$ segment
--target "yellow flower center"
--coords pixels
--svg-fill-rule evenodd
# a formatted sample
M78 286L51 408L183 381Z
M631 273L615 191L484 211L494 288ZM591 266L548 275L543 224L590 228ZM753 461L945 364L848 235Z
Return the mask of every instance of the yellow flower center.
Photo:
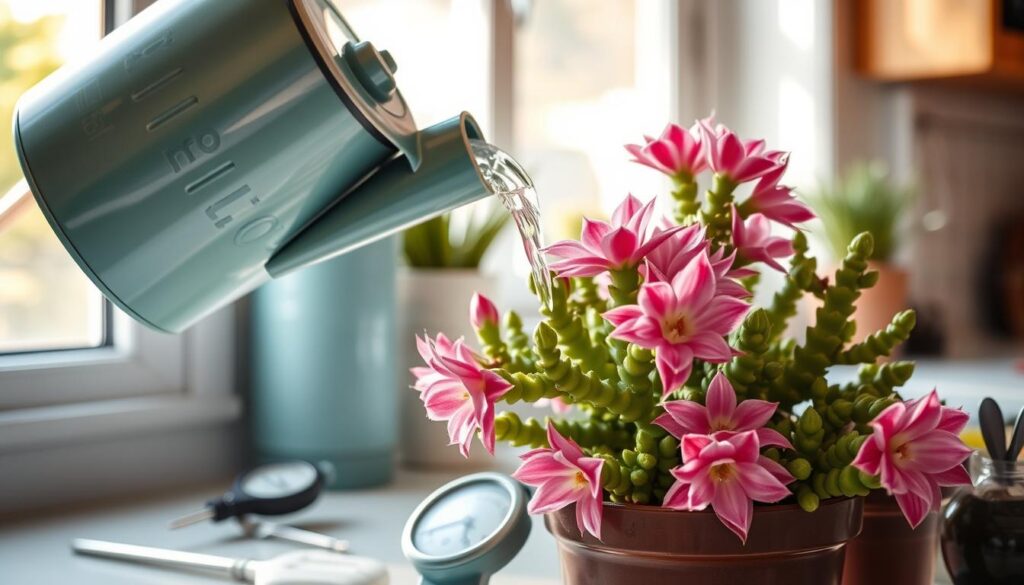
M589 483L582 471L577 471L573 479L574 487L578 489L588 487Z
M709 474L712 480L720 483L732 479L735 475L735 467L730 463L723 463L721 464L713 465L709 471Z
M679 343L684 341L690 336L689 320L683 315L680 314L666 317L662 324L662 330L664 338L671 343Z

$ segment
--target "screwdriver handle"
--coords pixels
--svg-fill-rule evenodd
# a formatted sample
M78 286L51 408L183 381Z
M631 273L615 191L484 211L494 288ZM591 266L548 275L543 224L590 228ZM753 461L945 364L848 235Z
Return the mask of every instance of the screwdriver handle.
M79 554L129 561L167 568L175 568L202 569L214 574L244 582L252 582L252 571L246 569L250 561L246 559L239 559L203 554L87 539L76 539L72 541L72 550Z

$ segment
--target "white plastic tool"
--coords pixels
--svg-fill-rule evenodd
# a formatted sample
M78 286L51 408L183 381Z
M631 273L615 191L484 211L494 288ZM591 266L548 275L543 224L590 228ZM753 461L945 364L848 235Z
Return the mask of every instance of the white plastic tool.
M71 547L76 553L148 564L162 567L204 570L216 575L258 585L388 585L388 576L385 567L378 560L317 550L308 550L289 552L267 560L236 559L211 555L85 539L75 539Z

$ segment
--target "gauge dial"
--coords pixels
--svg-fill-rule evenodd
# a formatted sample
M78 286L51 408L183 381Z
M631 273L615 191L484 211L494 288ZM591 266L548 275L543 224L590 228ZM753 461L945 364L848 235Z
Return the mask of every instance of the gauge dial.
M247 495L256 498L280 498L307 490L318 480L318 474L316 468L311 464L304 462L288 462L265 465L253 470L243 477L240 483L241 490Z
M486 483L470 484L446 494L435 502L423 513L414 530L413 543L420 552L435 556L452 556L471 548L495 533L505 520L511 505L511 499L507 490L498 485Z

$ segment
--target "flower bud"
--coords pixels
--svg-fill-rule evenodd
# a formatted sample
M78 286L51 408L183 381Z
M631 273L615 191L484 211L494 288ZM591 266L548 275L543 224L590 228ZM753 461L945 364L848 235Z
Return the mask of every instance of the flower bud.
M480 329L486 326L496 326L499 321L499 314L497 308L492 301L479 293L474 293L470 305L470 317L473 328Z

